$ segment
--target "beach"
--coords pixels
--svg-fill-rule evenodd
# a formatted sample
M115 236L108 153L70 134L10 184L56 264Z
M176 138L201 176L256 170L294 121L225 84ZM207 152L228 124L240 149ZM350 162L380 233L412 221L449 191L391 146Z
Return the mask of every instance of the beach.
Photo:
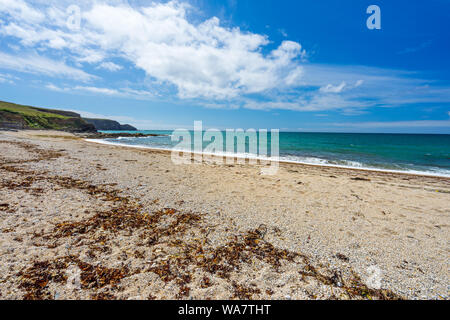
M174 165L168 152L93 143L71 134L54 131L0 132L0 251L0 299L408 299L449 299L449 250L450 178L286 163L281 163L277 175L261 175L261 165L200 163L187 165Z

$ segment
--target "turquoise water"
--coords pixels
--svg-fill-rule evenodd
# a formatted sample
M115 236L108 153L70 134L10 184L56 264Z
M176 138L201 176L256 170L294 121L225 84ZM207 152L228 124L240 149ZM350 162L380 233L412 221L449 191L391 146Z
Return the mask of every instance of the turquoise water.
M402 171L431 174L450 177L450 135L406 134L365 134L343 133L315 133L279 132L279 151L281 160L303 163L374 169ZM152 133L162 135L154 137L105 139L109 143L139 146L162 149L172 149L179 142L171 142L172 131L137 131L146 134ZM225 133L223 133L224 146L226 138ZM249 152L247 142L245 153ZM270 153L270 133L268 144ZM209 142L204 142L203 147L207 146Z

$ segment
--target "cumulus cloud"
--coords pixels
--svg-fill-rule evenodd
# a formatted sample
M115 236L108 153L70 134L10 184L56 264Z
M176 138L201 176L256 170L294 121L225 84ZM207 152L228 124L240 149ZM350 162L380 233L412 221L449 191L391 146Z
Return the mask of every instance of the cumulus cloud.
M23 46L34 47L39 46L47 50L62 50L66 55L71 54L73 59L80 63L90 63L111 71L117 71L120 67L104 60L109 57L119 57L127 60L155 80L175 87L180 98L203 98L226 99L245 94L259 93L269 90L295 86L303 74L298 61L304 53L299 43L284 40L276 49L264 54L262 49L270 43L266 36L222 26L218 18L214 17L197 24L191 23L188 19L188 5L174 1L163 3L151 3L144 7L133 7L120 3L94 2L91 7L82 9L82 28L78 32L67 29L64 9L52 6L38 10L22 1L1 0L3 5L2 12L8 15L8 22L0 28L1 34L18 38ZM42 19L42 11L48 14ZM31 20L23 19L32 16Z
M159 81L175 85L181 98L205 97L210 98L230 98L246 93L256 93L282 86L294 84L301 74L300 68L294 60L301 55L301 46L297 43L286 41L266 56L261 53L261 48L269 43L265 36L243 32L237 28L231 29L220 26L220 20L214 17L197 25L191 24L186 17L186 6L176 2L170 2L166 4L154 4L139 11L129 8L98 5L84 15L87 22L93 29L100 42L102 49L116 52Z

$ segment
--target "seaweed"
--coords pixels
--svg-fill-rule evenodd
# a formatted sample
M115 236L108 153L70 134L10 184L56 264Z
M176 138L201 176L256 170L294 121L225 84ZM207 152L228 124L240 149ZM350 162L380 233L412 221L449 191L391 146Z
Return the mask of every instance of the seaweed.
M369 181L367 182L371 181L371 180L367 178L358 177L355 177L351 178L351 180L358 181Z
M108 285L114 288L123 278L127 277L130 273L127 267L117 268L110 268L99 266L94 266L85 262L83 262L77 259L73 259L74 262L76 262L81 271L81 285L83 289L99 289L104 287Z
M53 261L46 261L34 262L32 266L27 269L20 271L17 275L20 280L19 288L23 289L27 292L22 299L31 300L54 299L53 298L48 289L48 284L51 282L60 283L64 283L67 281L67 277L65 273L67 266L65 259L57 259Z
M25 289L26 293L23 298L26 300L31 300L54 299L49 290L49 285L51 282L56 283L67 283L68 278L66 272L70 264L76 264L80 270L80 280L82 289L100 289L106 286L114 287L124 278L131 275L127 267L119 268L109 268L101 266L94 266L80 260L74 256L65 256L67 257L58 258L52 261L35 261L31 267L22 269L17 275L20 280L19 288Z
M339 253L338 253L334 256L337 258L345 262L349 262L349 258L343 254Z
M254 294L260 294L261 290L257 288L253 288L239 284L234 281L232 283L233 290L233 294L232 298L238 299L241 300L250 300L252 299Z
M102 292L100 293L96 293L91 295L91 300L116 300L117 298L113 294L109 293Z

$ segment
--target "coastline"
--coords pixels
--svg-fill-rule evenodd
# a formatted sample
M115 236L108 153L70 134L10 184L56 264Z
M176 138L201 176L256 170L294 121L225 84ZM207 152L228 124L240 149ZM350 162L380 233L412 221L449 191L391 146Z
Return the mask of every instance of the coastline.
M95 298L138 299L331 299L388 299L399 298L424 299L448 299L448 244L450 180L445 178L288 163L280 163L280 169L276 176L260 176L260 165L217 165L210 163L191 165L173 165L168 151L154 150L91 143L66 132L0 132L1 166L0 220L1 224L0 245L1 296L6 299L22 298L91 299ZM380 289L374 288L370 281L372 266L381 270ZM74 275L81 271L81 285L68 286L62 279ZM49 282L39 282L48 268Z
M366 167L356 167L333 164L319 164L297 161L280 159L282 160L272 160L269 158L263 158L255 156L237 155L217 154L201 152L202 153L191 151L191 155L199 154L221 158L245 159L246 160L250 159L260 161L265 161L309 166L318 167L327 167L344 169L365 171L374 172L397 174L426 177L450 179L450 175L440 174L434 174L426 172L416 171L393 170L387 169L382 169ZM171 153L172 149L168 149L139 145L133 145L122 143L111 142L101 139L91 139L84 139L85 141L99 144L133 148L167 152L167 153ZM185 152L182 150L176 150L174 151Z

